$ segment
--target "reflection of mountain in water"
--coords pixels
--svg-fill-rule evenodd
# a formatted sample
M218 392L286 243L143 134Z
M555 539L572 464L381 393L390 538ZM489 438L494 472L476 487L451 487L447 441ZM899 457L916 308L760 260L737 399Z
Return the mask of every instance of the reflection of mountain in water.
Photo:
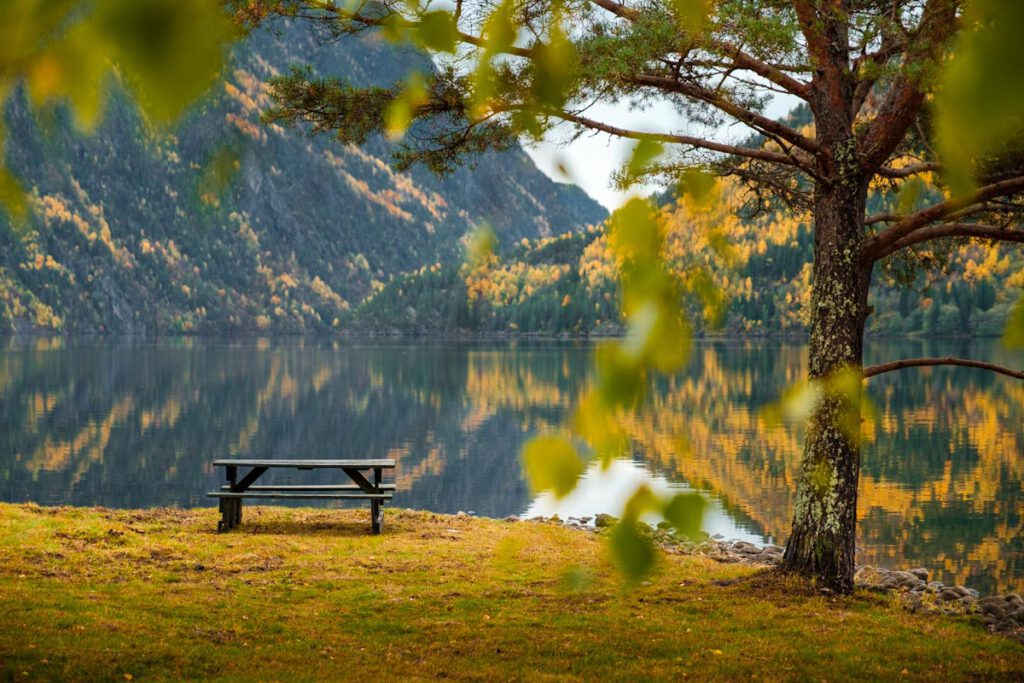
M397 457L397 505L451 512L463 509L494 516L523 512L531 502L516 456L528 434L562 423L586 379L590 354L586 346L554 344L361 346L182 343L144 346L100 345L66 346L57 340L13 345L0 354L0 499L115 506L206 505L205 491L217 483L209 464L216 456ZM862 561L889 566L922 565L984 590L1024 586L1024 495L1024 386L985 373L956 368L872 380L876 412L866 420L860 514ZM803 352L795 345L713 343L699 346L687 373L658 382L646 411L622 418L639 454L659 473L710 491L741 526L779 540L788 535L800 433L789 427L766 428L759 419L760 409L804 373ZM944 353L950 350L888 347L877 348L887 357ZM993 348L959 350L958 355L992 356ZM1020 366L1022 359L1005 357L1001 362Z

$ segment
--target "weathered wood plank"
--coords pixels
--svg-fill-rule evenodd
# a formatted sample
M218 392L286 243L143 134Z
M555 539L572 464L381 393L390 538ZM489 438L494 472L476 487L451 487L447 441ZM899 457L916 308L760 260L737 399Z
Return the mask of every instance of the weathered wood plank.
M353 493L283 493L261 492L234 492L227 491L223 492L208 492L206 497L216 498L240 499L244 498L289 499L342 499L365 500L390 500L393 496L392 492L376 493L367 493L363 492Z
M270 468L257 466L252 468L240 481L231 484L231 490L237 492L241 492L245 491L261 476Z
M279 491L283 492L292 491L363 491L361 487L355 484L348 484L336 485L333 484L329 485L254 485L249 487L246 491ZM392 491L396 490L396 485L392 483L390 484L379 484L380 491ZM221 485L221 491L231 491L229 485Z
M354 481L364 492L373 493L377 491L367 478L357 469L347 467L342 469L348 477Z
M235 466L256 467L276 467L309 469L324 468L348 468L366 470L377 468L394 468L396 464L396 459L339 459L335 460L329 459L220 459L214 461L212 465L227 467Z

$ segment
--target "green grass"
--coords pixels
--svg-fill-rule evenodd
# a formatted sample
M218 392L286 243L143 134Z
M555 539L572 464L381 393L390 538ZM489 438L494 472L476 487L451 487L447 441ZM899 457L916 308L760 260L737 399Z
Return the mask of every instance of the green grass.
M911 680L1020 679L1024 674L1024 646L986 633L976 621L910 614L885 597L864 593L840 598L821 596L792 579L738 565L721 565L702 557L662 555L649 582L628 588L610 565L602 538L550 525L456 518L428 513L388 510L384 535L368 535L368 512L247 508L242 526L228 534L215 534L217 512L208 509L139 511L0 505L0 680L252 679L284 680L400 678L521 679L887 679Z

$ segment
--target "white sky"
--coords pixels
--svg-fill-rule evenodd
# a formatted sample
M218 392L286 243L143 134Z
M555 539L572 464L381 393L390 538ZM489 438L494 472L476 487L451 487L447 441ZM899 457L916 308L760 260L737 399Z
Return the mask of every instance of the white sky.
M561 144L572 132L572 126L565 125L552 131L542 143L525 148L527 152L542 171L559 182L572 182L578 185L589 195L610 210L617 208L627 197L637 194L648 194L661 188L654 186L637 186L630 192L619 192L612 187L611 176L628 158L635 141L618 138L602 133L587 133L567 145ZM700 130L688 125L687 121L667 102L659 102L646 111L630 111L626 103L596 106L585 112L588 117L620 127L646 132L672 132L688 134L700 134ZM799 102L795 97L777 97L768 108L767 115L773 118L782 117ZM738 125L719 131L715 138L739 141L749 136L752 132L744 126ZM566 167L571 177L565 177L558 169L559 163Z

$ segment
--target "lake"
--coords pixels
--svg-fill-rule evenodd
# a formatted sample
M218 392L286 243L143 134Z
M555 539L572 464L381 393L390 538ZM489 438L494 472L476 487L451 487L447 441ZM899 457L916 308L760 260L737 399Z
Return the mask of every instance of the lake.
M700 490L712 501L704 528L727 537L784 543L789 531L802 434L796 425L766 425L761 412L806 371L806 350L802 343L771 341L698 341L686 371L657 381L642 412L621 419L633 442L633 456L604 473L592 467L576 492L562 502L532 495L520 469L519 449L531 435L562 425L588 381L594 345L583 342L534 341L462 343L419 341L380 343L252 340L241 342L187 339L144 343L114 343L43 339L6 341L0 352L0 501L129 507L212 505L204 494L220 484L210 462L217 457L396 457L396 506L488 516L617 513L631 485L644 480L660 490ZM940 581L970 585L985 593L1024 589L1024 383L982 371L963 368L935 368L887 374L869 381L873 409L865 415L859 513L859 561L889 567L927 566ZM924 355L960 355L1024 368L1024 353L1004 351L995 341L875 341L868 342L869 362Z

